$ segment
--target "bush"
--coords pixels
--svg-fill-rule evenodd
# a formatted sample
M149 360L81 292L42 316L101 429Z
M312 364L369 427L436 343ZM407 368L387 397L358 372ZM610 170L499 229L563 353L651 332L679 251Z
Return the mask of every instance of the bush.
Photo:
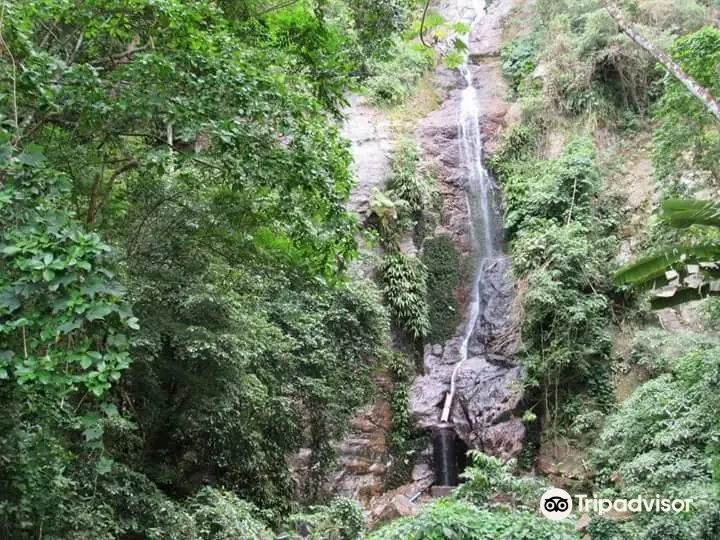
M638 360L643 363L649 347L654 347L656 355L667 358L667 362L656 363L654 372L657 376L639 387L608 420L602 431L593 459L600 473L599 481L607 487L609 492L627 498L658 493L668 497L694 499L690 514L641 514L633 518L634 526L645 533L636 538L708 539L717 537L717 517L720 507L716 474L720 463L720 426L716 420L720 404L716 388L720 380L720 341L715 337L688 334L678 336L656 332L651 335L643 334L645 345ZM615 531L597 538L628 538ZM597 528L608 528L599 520Z
M418 516L399 519L381 528L369 536L367 540L444 540L450 538L457 540L499 539L508 540L562 540L579 539L580 535L574 531L571 522L552 522L536 512L512 511L503 508L493 509L485 509L464 501L448 499L442 499L423 507Z
M257 517L259 510L253 505L239 499L232 493L208 487L203 489L189 502L195 524L195 537L199 540L232 540L243 538L261 540L270 540L275 538L274 534Z
M362 537L365 530L365 515L361 506L354 500L344 497L338 497L327 506L312 506L307 513L302 513L291 515L285 527L293 538L305 538L311 540L356 540ZM307 531L301 536L294 536L298 530Z
M501 54L503 74L510 80L513 90L517 91L526 75L532 73L535 69L537 65L538 44L536 35L531 35L516 39L502 49Z
M388 180L388 187L394 196L406 202L410 211L416 213L432 209L438 204L438 193L434 184L434 180L421 165L421 152L415 141L408 139L402 139L399 144L393 157L391 170Z
M390 59L383 61L377 61L370 64L370 76L364 83L372 102L378 105L396 105L404 103L413 93L416 84L425 73L434 67L434 51L416 43L401 42L397 41L392 48Z

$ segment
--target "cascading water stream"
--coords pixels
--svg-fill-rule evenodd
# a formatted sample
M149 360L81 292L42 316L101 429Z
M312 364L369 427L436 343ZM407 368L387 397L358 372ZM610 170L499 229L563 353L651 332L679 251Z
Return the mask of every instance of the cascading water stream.
M460 359L456 364L451 375L450 390L446 397L441 417L441 422L448 422L456 388L456 378L458 370L468 358L468 349L471 338L474 334L480 313L480 290L482 277L500 250L497 234L498 229L497 216L495 205L495 185L483 162L483 142L480 127L480 112L470 64L470 58L467 54L465 64L459 68L467 84L462 91L458 122L461 164L467 172L467 201L471 224L473 247L477 255L476 267L471 294L471 300L468 321L460 348ZM474 14L468 37L468 41L474 27L482 17L484 2L476 0L473 4Z

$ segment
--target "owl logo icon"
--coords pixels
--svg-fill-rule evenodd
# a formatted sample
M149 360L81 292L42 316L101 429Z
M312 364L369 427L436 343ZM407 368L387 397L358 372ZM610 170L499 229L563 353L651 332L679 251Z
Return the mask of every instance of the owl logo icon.
M557 488L551 488L542 495L540 503L540 512L546 517L551 520L557 521L562 520L568 517L572 511L572 497L564 490Z

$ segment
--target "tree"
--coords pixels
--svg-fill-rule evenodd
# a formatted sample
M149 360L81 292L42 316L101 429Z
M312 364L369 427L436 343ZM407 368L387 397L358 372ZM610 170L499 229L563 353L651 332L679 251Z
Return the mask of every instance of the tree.
M691 76L686 73L679 64L672 59L663 49L655 45L638 30L636 26L625 20L621 12L612 2L605 0L603 2L605 8L621 30L631 39L650 54L680 81L681 81L690 92L701 101L707 110L710 111L720 122L720 104L707 89Z
M236 2L241 11L229 15L231 3L160 0L69 2L62 0L0 1L0 406L5 411L0 429L0 538L200 538L218 522L241 538L248 509L224 492L197 492L201 486L223 487L273 512L260 515L276 519L294 497L285 457L302 445L312 449L309 497L318 496L333 456L331 442L340 438L353 410L370 396L373 360L387 339L388 318L372 285L348 282L345 269L356 253L357 219L344 208L352 183L348 144L341 136L337 116L357 65L347 53L353 42L353 28L311 3Z
M656 254L646 256L635 262L620 269L615 276L616 282L642 288L649 288L652 292L651 304L654 309L659 309L720 294L720 244L716 241L670 245ZM674 228L683 229L696 225L704 227L720 227L720 203L709 201L672 199L664 201L661 205L663 218Z

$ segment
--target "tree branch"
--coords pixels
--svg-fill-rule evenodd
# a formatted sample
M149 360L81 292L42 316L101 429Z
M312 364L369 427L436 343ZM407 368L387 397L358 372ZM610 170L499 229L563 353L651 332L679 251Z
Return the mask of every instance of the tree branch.
M125 164L114 171L110 177L104 194L101 198L99 194L102 181L102 174L98 175L92 189L90 204L88 208L87 224L90 225L94 224L98 216L106 204L111 194L114 184L119 176L126 172L139 166L140 162L134 159L132 159Z
M426 44L424 40L424 26L426 18L430 3L430 0L426 0L426 3L423 12L419 32L419 37L421 42L425 47L432 48L431 46Z
M684 71L681 66L674 61L663 49L655 45L648 39L631 23L625 20L619 9L611 2L607 0L603 0L604 7L623 33L652 56L680 81L692 94L702 101L703 105L720 121L720 103L712 96L710 92Z

